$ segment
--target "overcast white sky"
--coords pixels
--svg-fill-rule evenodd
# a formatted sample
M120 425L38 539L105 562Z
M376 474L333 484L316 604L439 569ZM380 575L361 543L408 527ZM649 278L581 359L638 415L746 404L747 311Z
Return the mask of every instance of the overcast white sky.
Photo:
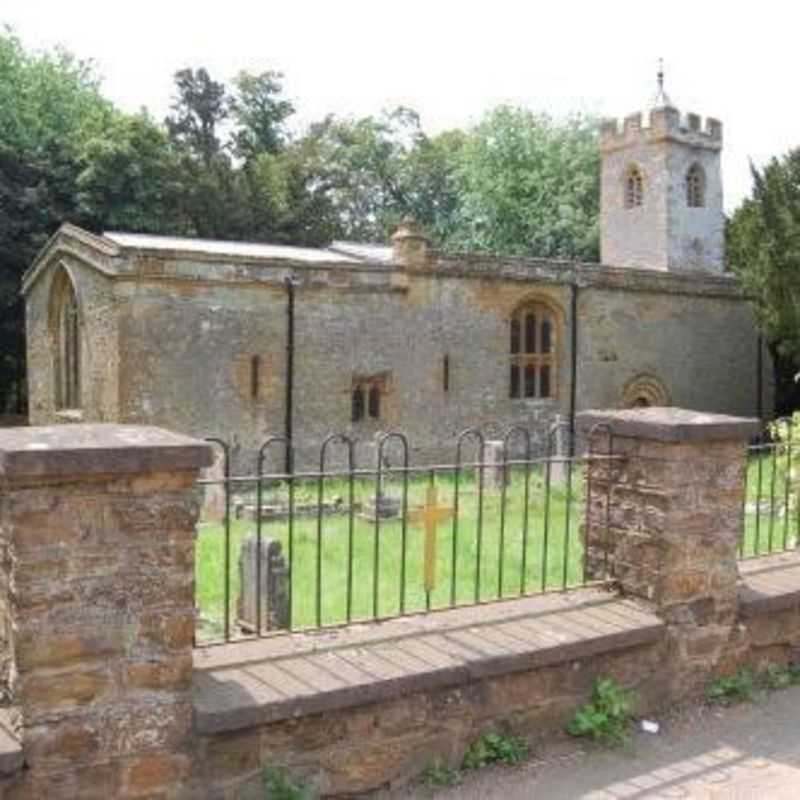
M419 111L428 132L468 124L493 105L508 102L555 114L579 110L617 117L647 106L654 93L657 58L665 58L668 94L681 110L719 117L724 124L723 168L727 210L732 210L750 190L748 158L758 163L800 144L800 63L797 33L800 28L800 2L768 0L755 3L673 0L661 3L564 0L530 1L408 0L390 3L383 0L294 0L287 2L144 0L124 3L112 0L0 0L0 24L10 24L28 48L47 48L59 42L81 57L94 59L104 77L105 94L130 111L145 105L159 118L168 110L174 71L186 66L206 66L216 79L229 79L240 70L277 69L285 73L285 87L305 121L330 113L364 115L403 103Z

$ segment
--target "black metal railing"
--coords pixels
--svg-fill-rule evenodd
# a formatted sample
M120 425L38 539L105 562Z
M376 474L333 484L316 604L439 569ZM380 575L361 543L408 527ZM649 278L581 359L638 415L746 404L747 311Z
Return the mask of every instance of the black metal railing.
M797 438L800 434L800 428L792 418L783 418L768 424L758 439L749 445L743 505L743 529L739 544L739 558L750 558L796 549L800 535L800 463Z
M268 464L296 463L285 437L268 438L257 452L255 474L232 475L230 446L220 439L209 439L221 455L216 473L198 482L204 501L196 544L197 645L243 640L277 632L322 628L499 600L586 585L587 575L582 535L585 467L592 455L573 456L563 431L555 426L541 444L523 427L511 427L500 440L490 441L474 427L457 436L450 464L411 465L409 440L402 433L389 433L376 440L371 468L357 465L355 440L337 433L323 440L314 469L270 471Z

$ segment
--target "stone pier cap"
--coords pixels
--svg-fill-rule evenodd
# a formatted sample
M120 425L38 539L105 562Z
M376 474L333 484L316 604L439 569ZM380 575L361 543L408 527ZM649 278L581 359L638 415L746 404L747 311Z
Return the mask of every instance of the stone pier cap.
M761 432L762 422L757 418L748 418L697 411L674 407L649 407L617 410L588 410L577 414L579 430L586 435L594 429L622 438L639 438L668 443L685 443L711 441L747 440Z
M40 476L116 474L133 474L154 471L173 471L192 470L210 466L213 459L212 449L207 443L156 427L146 426L107 424L65 424L61 425L0 429L0 479L29 478Z

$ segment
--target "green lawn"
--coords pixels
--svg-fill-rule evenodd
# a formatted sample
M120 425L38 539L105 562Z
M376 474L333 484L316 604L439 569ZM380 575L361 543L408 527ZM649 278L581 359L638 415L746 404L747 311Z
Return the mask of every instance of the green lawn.
M325 626L491 600L575 586L583 582L583 550L579 532L583 517L583 468L574 467L569 495L566 483L552 483L548 501L542 467L532 468L528 475L527 526L525 513L526 475L521 469L514 470L505 495L487 488L479 510L477 483L468 469L460 476L457 530L450 520L439 525L435 587L428 598L423 585L423 528L407 523L404 544L403 523L398 519L381 521L377 536L375 523L355 514L351 525L347 513L323 516L320 530L315 517L296 516L291 533L288 520L261 522L262 539L279 539L291 568L291 622L294 629ZM786 450L752 452L748 464L742 557L753 557L796 547L800 530L800 508L796 478ZM201 519L196 546L196 601L200 612L199 641L220 638L225 610L225 524ZM239 585L239 551L242 538L256 533L255 521L231 520L229 534L229 621L233 636ZM294 487L294 506L317 503L319 484L313 479L296 479ZM327 479L322 486L322 502L348 502L350 487L345 479ZM431 476L423 474L408 479L408 509L421 507ZM453 474L436 474L440 506L453 507L456 501ZM263 485L263 503L287 505L287 485ZM363 503L375 493L375 479L359 479L353 481L354 503ZM395 476L384 484L384 493L402 499L403 481ZM255 499L255 484L238 484L233 492L251 504ZM792 459L800 464L800 453Z
M356 515L351 529L347 513L322 517L321 532L314 517L295 517L291 538L288 520L262 522L261 537L280 540L291 566L291 619L293 628L340 624L352 620L370 619L464 604L577 585L583 581L582 552L579 531L583 516L582 477L579 466L573 470L570 497L566 483L552 485L548 503L542 467L531 469L528 479L527 534L525 520L525 472L514 471L503 504L501 492L486 490L479 510L477 484L467 469L459 479L459 510L457 531L450 520L439 525L435 587L428 599L423 584L423 528L407 523L405 537L400 519L382 521L377 536L375 523ZM225 600L224 580L225 524L201 521L196 546L196 599L201 615L200 638L218 638L223 627ZM257 530L255 521L232 520L230 525L229 602L232 634L239 586L238 559L241 539ZM408 508L421 507L430 478L423 475L408 479ZM315 480L295 480L294 504L317 502L319 487ZM453 475L436 474L439 504L452 507L456 501ZM347 502L350 488L346 480L332 479L324 481L323 500L329 502L338 497ZM356 504L375 494L375 479L354 481L353 491ZM287 503L288 497L286 484L263 488L265 503ZM402 498L402 480L394 476L383 492ZM240 484L234 493L253 499L255 486Z
M800 515L798 473L800 466L800 452L789 453L788 448L777 446L751 452L748 465L744 519L744 537L740 550L742 557L751 557L795 548L798 542L798 532L800 528Z

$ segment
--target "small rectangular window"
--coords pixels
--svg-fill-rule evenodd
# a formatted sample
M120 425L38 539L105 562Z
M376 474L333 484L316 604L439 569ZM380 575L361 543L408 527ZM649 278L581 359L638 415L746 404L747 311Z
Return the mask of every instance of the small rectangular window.
M260 356L254 354L251 359L251 376L250 374L251 382L251 397L253 400L257 400L259 395L260 375Z
M520 382L519 377L519 367L516 365L512 365L510 375L510 393L513 398L519 397L520 392L519 391Z
M449 355L445 355L443 358L443 389L445 393L449 392L450 386L450 362Z
M356 423L361 422L367 419L380 420L384 411L383 395L387 392L387 372L377 375L353 378L351 392L351 422Z

